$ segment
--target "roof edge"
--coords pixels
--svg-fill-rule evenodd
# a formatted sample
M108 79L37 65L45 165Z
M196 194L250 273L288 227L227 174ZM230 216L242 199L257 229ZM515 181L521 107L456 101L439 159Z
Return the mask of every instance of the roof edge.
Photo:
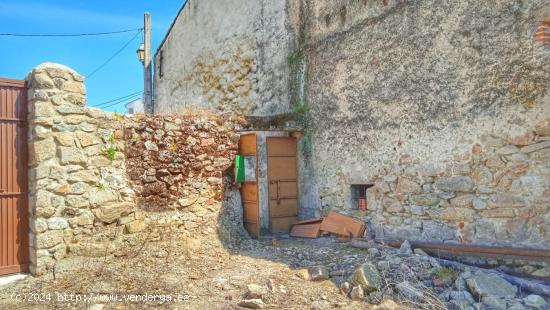
M159 51L163 46L171 32L177 20L180 16L183 11L191 0L186 0L182 6L181 7L176 16L170 25L170 26L163 39L157 48L155 52L154 57L155 58Z

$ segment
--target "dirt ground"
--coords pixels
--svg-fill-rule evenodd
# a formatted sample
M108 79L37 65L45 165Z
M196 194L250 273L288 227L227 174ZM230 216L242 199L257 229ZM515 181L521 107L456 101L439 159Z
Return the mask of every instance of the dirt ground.
M92 259L72 259L63 265L58 266L53 274L39 278L28 277L14 284L0 287L0 309L7 309L240 309L238 303L246 297L247 285L256 284L266 288L267 292L262 299L266 309L363 309L371 307L363 302L353 301L340 293L337 282L348 275L343 274L324 281L307 281L307 272L303 267L321 264L332 266L332 270L340 268L338 264L351 265L364 260L365 253L333 238L324 238L313 240L281 239L268 239L260 241L247 240L229 249L213 240L206 238L201 240L188 239L148 242L137 248L131 248L114 256ZM170 295L173 301L167 301L166 295ZM149 301L143 301L144 296L148 296ZM116 298L117 302L106 300Z

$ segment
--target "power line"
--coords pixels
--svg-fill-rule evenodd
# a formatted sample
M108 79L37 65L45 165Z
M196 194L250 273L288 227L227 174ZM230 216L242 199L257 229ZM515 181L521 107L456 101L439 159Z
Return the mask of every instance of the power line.
M142 32L141 29L140 30L136 32L136 34L108 59L98 67L90 73L91 74L86 75L86 79L88 79L100 70L114 58L124 50L131 42L135 40L136 37Z
M134 96L121 101L110 104L106 106L102 106L101 108L103 109L111 107L119 104L122 103L127 100L132 100L137 99L142 96L142 94L138 94Z
M94 105L89 105L92 107L100 107L107 104L117 101L121 100L125 100L129 98L127 97L132 97L142 93L144 92L140 90L124 96L120 97L98 104Z
M0 36L26 37L68 37L91 36L96 36L116 34L136 31L140 31L144 28L133 28L135 29L131 29L116 31L106 32L88 33L66 34L32 34L10 33L0 33Z

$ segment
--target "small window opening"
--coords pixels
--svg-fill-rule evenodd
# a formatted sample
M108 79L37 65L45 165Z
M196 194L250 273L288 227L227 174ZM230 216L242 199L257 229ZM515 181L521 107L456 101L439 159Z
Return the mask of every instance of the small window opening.
M366 211L367 209L367 204L366 193L367 189L373 186L373 184L352 184L351 187L351 209L353 210L357 210Z

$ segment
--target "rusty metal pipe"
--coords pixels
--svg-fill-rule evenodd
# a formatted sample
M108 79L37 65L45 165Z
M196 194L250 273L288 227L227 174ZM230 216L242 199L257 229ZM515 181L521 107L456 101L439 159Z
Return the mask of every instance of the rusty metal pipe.
M426 242L409 241L412 248L419 248L427 252L443 252L452 254L465 256L469 255L474 256L507 256L520 257L528 259L541 259L550 261L550 250L525 248L503 247L481 246L477 245L455 244L450 244ZM394 247L400 247L404 240L390 240L376 239L375 242Z

